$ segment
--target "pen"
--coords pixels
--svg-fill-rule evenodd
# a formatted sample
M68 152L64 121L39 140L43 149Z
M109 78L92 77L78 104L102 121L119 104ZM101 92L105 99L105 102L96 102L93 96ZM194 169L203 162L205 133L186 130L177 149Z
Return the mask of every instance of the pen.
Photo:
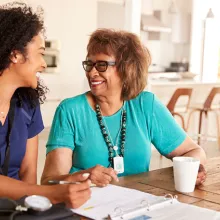
M84 208L84 210L89 210L94 208L95 207L92 206Z
M48 183L51 184L80 184L81 182L68 181L60 180L49 180ZM90 186L91 187L96 187L96 184L91 183Z

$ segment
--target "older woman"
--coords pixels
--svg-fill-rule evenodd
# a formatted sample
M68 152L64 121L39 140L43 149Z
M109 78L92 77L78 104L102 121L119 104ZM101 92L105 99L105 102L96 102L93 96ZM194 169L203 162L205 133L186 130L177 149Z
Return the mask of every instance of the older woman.
M54 203L65 202L70 206L75 208L81 205L90 198L89 180L86 181L88 175L77 174L71 178L77 181L84 181L83 183L75 185L65 185L43 186L36 185L37 181L37 165L38 143L38 135L44 128L39 104L44 102L46 86L45 88L38 79L38 75L47 67L44 58L45 44L43 35L44 31L44 24L40 14L35 13L30 7L25 4L16 2L0 6L0 197L8 197L13 199L17 199L26 195L32 195L34 194L46 196Z
M150 56L148 51L141 43L138 37L134 34L122 31L117 31L105 29L99 29L92 34L88 43L86 60L82 62L91 90L75 97L64 100L59 106L56 111L47 146L47 155L45 167L41 182L46 183L50 178L61 179L77 171L89 169L91 181L100 186L104 186L109 183L113 179L117 180L112 169L116 170L121 175L126 175L135 174L148 171L151 157L151 142L161 154L171 159L175 156L187 156L199 158L201 162L201 168L198 176L197 183L203 182L206 177L203 166L206 159L203 149L192 141L178 125L165 106L159 101L155 95L149 92L143 92L147 81L147 73L150 60Z

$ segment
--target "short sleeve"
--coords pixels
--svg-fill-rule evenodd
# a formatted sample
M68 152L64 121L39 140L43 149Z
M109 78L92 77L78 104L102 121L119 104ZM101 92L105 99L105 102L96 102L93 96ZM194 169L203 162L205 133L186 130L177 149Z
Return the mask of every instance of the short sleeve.
M186 137L187 136L185 132L175 120L174 118L166 107L160 102L156 96L155 95L153 101L152 116L151 135L153 144L156 148L162 155L166 155L170 153L174 150L180 145L182 144Z
M62 106L58 106L55 113L52 125L50 132L49 137L47 144L47 153L57 148L64 147L65 147L69 148L73 150L74 148L74 131L73 122L71 121L71 117L68 113L67 110L62 108Z
M28 139L32 138L39 134L44 128L42 117L40 109L40 105L39 105L34 109L33 113L30 124L29 123L28 130Z

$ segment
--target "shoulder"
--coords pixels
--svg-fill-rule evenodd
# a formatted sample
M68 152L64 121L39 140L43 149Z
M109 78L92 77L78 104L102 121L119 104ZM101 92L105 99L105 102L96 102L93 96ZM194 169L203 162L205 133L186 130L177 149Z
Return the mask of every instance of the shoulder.
M129 100L129 102L141 102L139 101L144 102L152 102L154 100L154 96L156 96L152 93L147 91L142 91L144 92L141 92L138 96L133 99Z
M154 101L154 97L155 95L153 93L146 91L142 92L137 96L139 97L136 97L142 101L146 101L150 102Z
M33 107L31 102L27 99L23 99L22 101L22 105L21 106L17 104L16 106L15 113L16 117L19 118L20 122L24 122L27 126L28 124L29 132L29 138L37 134L42 130L44 126L43 125L42 117L40 109L40 105L38 102L37 105L34 107ZM18 101L17 99L16 101Z
M149 105L153 105L154 99L155 99L155 95L154 94L150 92L144 91L145 92L141 92L138 96L133 99L132 99L127 102L133 103L137 105L144 105L142 104L146 105L146 103L149 107Z
M22 105L20 106L17 105L17 108L21 110L25 116L29 116L28 115L32 118L33 114L35 114L35 112L40 112L40 106L39 102L35 105L37 106L32 106L32 103L27 99L23 99L22 101Z
M146 115L150 115L151 117L153 110L155 96L154 94L150 92L145 91L143 92L142 92L136 97L135 98L128 101L128 107L129 105L131 110L132 108L132 111L136 111L139 114L141 112Z
M75 122L78 119L76 118L81 118L81 116L83 113L83 106L87 105L86 104L86 94L84 93L85 94L77 95L77 96L65 99L60 103L56 110L53 121L53 125L52 126L54 130L56 126L57 128L62 127L66 129L73 129Z
M71 112L71 114L75 111L77 111L83 108L81 107L84 106L86 103L86 95L85 93L83 94L77 95L77 96L65 99L61 102L57 108L57 111L67 112Z
M81 104L85 102L85 93L83 94L81 94L74 97L64 99L59 105L59 107L63 108L63 109L76 106L77 105Z

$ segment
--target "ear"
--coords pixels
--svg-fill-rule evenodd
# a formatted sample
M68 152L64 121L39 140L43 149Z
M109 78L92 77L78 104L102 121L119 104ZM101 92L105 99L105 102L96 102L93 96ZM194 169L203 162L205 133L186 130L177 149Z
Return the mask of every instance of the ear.
M10 57L9 57L12 62L12 63L17 64L15 63L21 62L23 56L22 55L19 51L15 50L11 52Z

